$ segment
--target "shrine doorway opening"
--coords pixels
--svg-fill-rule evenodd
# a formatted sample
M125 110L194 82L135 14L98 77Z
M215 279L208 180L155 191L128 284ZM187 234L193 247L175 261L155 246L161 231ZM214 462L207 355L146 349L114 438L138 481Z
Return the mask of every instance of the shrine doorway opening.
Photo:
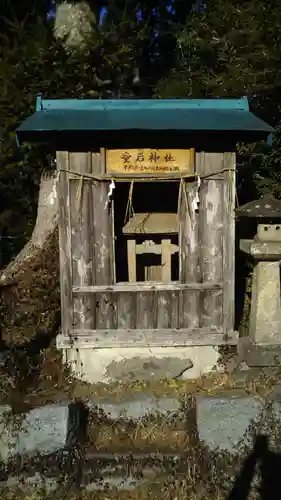
M180 183L178 180L169 182L117 182L115 187L113 201L115 261L116 282L141 282L154 281L158 282L167 281L177 282L179 278L179 254L178 250L179 238L178 212Z

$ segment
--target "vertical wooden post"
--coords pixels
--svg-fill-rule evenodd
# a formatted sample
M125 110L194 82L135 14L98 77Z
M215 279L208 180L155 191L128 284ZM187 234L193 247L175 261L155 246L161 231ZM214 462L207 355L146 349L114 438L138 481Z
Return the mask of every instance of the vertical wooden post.
M61 305L61 327L62 335L68 336L73 325L72 285L71 245L71 232L70 209L69 179L69 175L67 171L69 168L69 157L68 152L58 151L56 154L57 168L59 172L59 178L57 187L58 191L59 216L58 220L59 236L60 270L60 283Z
M235 319L235 194L236 190L235 175L236 156L234 152L224 153L224 168L228 169L224 174L223 199L223 204L224 208L223 215L223 331L226 333L233 331Z
M96 285L109 285L113 283L115 262L113 260L113 247L114 243L113 238L112 224L111 209L110 203L108 203L108 194L109 182L97 181L92 183L93 228L94 233L95 277L94 281ZM117 306L112 294L103 293L96 297L96 328L112 329L116 328L116 312ZM92 153L92 173L98 176L103 174L105 170L104 156L100 154Z
M163 282L170 282L171 280L171 240L169 239L162 239L161 242L162 251L161 252L161 265L162 269L161 276Z
M224 168L224 157L222 153L198 153L199 157L197 163L197 172L201 174L215 172L214 174L202 180L200 192L200 213L199 222L201 257L201 274L203 282L212 282L221 283L222 281L223 228L223 187L224 173L216 173ZM211 291L213 292L204 292L203 297L203 306L200 326L205 327L213 327L222 328L222 292Z
M179 242L180 274L180 281L183 283L195 283L199 282L199 252L198 229L198 213L194 212L192 204L196 195L197 183L193 183L183 182L180 202L179 229ZM180 293L180 316L179 314L180 327L185 328L199 328L199 317L200 301L199 292L195 291L185 291Z
M81 177L73 177L70 181L71 217L72 239L72 256L73 286L85 286L92 285L93 279L93 228L92 206L91 199L91 179L83 178L83 173L91 173L91 153L69 153L70 170L81 174ZM73 303L75 328L80 329L93 329L95 322L94 315L93 298L89 295L74 297Z
M128 272L129 282L136 282L136 240L134 239L128 239L127 242L127 248L128 268Z

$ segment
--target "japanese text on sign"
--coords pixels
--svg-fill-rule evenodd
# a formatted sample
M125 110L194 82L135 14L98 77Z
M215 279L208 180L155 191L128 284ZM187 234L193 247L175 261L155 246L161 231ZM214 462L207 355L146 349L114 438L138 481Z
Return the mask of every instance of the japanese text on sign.
M186 150L139 149L129 149L127 150L106 150L106 167L107 173L132 174L161 174L170 173L174 174L187 172L192 174L194 170L194 157L192 149Z

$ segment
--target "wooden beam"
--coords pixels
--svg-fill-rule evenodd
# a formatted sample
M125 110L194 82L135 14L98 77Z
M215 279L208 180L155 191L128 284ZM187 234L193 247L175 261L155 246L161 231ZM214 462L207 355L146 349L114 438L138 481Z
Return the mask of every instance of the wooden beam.
M142 242L144 243L138 244L136 246L136 254L138 255L149 254L162 255L162 244L147 244L147 242ZM161 241L165 241L164 245L169 251L169 256L178 252L179 251L179 247L175 244L171 244L171 241L168 239L164 239ZM133 240L129 240L127 241L131 241Z
M135 282L136 280L136 241L133 239L129 239L127 242L127 249L128 269L128 273L129 281L131 282Z
M94 254L94 241L92 227L93 227L92 184L88 179L81 181L78 176L75 181L70 182L70 202L71 236L72 268L72 279L73 285L80 286L89 286L93 284L93 275L95 267ZM90 296L77 295L73 298L74 328L95 328L95 308ZM83 153L69 153L70 169L80 174L87 173L91 173L92 168L91 155L89 152Z
M162 277L162 281L165 282L170 282L171 280L171 261L172 247L176 245L171 245L171 240L169 239L162 239L161 244L162 250L161 257ZM177 249L178 251L178 246Z
M95 267L94 265L95 274L93 284L98 286L112 285L115 273L114 268L115 264L114 260L114 242L112 232L112 220L111 205L108 201L109 183L101 182L93 182L92 187L93 219L93 226ZM112 304L111 297L104 293L102 297L94 297L96 312L96 328L117 328L117 313L115 304ZM92 153L92 174L99 176L104 173L104 155L102 149L101 154Z
M225 201L223 198L223 182L218 182L214 175L212 179L203 177L200 189L199 233L201 269L201 279L205 282L223 282L222 274L223 260L222 256L223 250L223 208ZM202 296L201 318L200 326L206 328L215 327L222 327L222 294L218 294L206 292ZM200 155L200 168L196 169L201 176L205 171L214 173L224 168L224 154L220 153L201 152Z
M128 292L135 292L168 291L196 290L203 291L205 290L210 291L222 291L222 284L209 282L205 283L148 283L143 282L139 283L119 283L115 285L93 286L79 286L73 287L73 293L105 293Z
M223 280L224 284L223 297L223 327L225 332L233 330L235 319L235 184L235 167L236 157L235 153L224 153L224 167L231 169L224 174L225 179L223 187L223 197L224 201L223 214Z
M58 224L59 232L60 273L61 316L61 325L62 333L65 334L73 327L73 314L72 291L72 261L71 248L71 228L70 205L69 178L67 171L69 168L69 153L64 151L57 151L56 156L57 168L63 170L59 172L59 179L57 187L58 192L59 212Z
M182 283L200 283L201 278L200 273L199 257L200 253L199 230L199 212L195 210L194 203L196 199L197 191L197 182L183 182L181 186L179 218L180 223L179 238L179 271L180 269L179 278ZM201 294L186 290L180 294L180 299L179 308L180 312L179 317L179 327L184 328L198 328L200 325L200 302ZM198 152L195 157L198 158Z
M176 347L199 346L207 346L236 345L238 340L238 332L232 332L227 335L215 330L207 329L130 329L108 330L71 330L69 336L61 335L57 335L57 348L66 348L115 348L124 347L128 348L143 347Z

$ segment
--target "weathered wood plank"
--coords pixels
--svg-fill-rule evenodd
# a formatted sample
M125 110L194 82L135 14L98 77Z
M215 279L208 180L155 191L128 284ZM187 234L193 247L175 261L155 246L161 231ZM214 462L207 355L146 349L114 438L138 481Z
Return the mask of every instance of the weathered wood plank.
M157 328L165 328L163 329L171 328L172 322L172 301L171 292L169 291L164 291L160 292L157 292Z
M108 230L109 235L110 255L111 283L116 283L116 270L115 247L115 217L114 194L114 188L110 200L108 198L108 204L109 226ZM103 173L105 166L105 157L104 159L105 154L104 149L100 149L101 163L101 170ZM107 184L108 189L111 184ZM93 158L92 160L92 168L93 166Z
M144 243L138 244L136 246L136 254L139 255L149 254L162 255L162 244L157 244L153 243L148 245L147 242L142 242ZM166 246L165 250L169 250L169 257L173 254L178 252L178 246L174 244L169 243L169 246L166 242L169 240L162 240L166 243L163 244Z
M137 308L136 321L136 328L141 329L152 329L156 327L157 321L157 294L154 292L137 292L136 304Z
M171 328L179 329L179 296L180 295L178 291L172 291L171 294Z
M200 195L199 234L201 249L201 274L203 282L222 282L222 261L223 239L222 237L223 213L222 207L224 202L223 197L223 181L212 176L212 178L203 179L201 184ZM200 326L205 327L217 326L218 327L222 326L222 293L212 292L205 292L203 295L203 305ZM201 174L201 168L210 172L218 172L224 168L224 156L220 153L201 153L197 171Z
M148 281L153 281L157 282L161 281L162 273L161 274L162 268L161 270L161 265L150 265L148 266L144 266L144 276L147 282ZM151 257L155 259L155 255L151 255L153 256Z
M178 283L174 282L166 283L149 282L127 283L123 283L119 282L119 283L112 285L90 286L73 286L73 293L96 293L105 292L109 293L120 292L133 292L166 291L178 292L184 290L213 291L219 291L223 289L223 285L219 283L206 282L204 283Z
M235 153L224 153L224 167L231 170L225 172L224 176L223 199L223 280L224 284L223 295L223 329L227 332L232 330L234 326L235 317L235 287L234 283L235 279L235 166L236 160Z
M109 329L117 327L117 297L111 294L105 293L99 293L93 296L94 300L96 316L96 329Z
M129 282L136 282L137 278L136 277L136 240L130 238L127 242L127 250L128 268L128 272Z
M93 281L93 254L92 225L91 180L78 179L70 181L70 205L71 227L72 268L73 276L73 286L90 286ZM79 296L75 295L73 298L74 318L74 323L77 328L95 328L93 300L88 296ZM82 174L91 172L91 153L69 153L69 166L71 170Z
M117 305L118 329L125 329L127 328L132 329L136 327L136 294L134 294L123 292L119 292L121 293L117 293Z
M180 230L179 235L180 241L179 245L180 249L180 279L181 283L193 283L198 284L200 280L199 269L199 252L198 229L198 213L195 209L195 203L197 195L197 182L189 183L182 183L179 220L180 222ZM200 300L199 293L195 290L199 288L194 287L192 291L182 292L180 300L181 307L180 322L180 327L190 327L194 328L199 327L199 318Z
M57 187L58 193L59 217L58 216L59 239L60 265L60 284L61 306L61 329L63 335L67 335L73 327L73 314L72 291L72 277L71 254L71 232L70 209L69 180L67 170L69 170L69 161L68 152L58 151L56 154L57 170L63 169L59 173L59 178Z
M95 272L94 281L95 285L109 285L113 283L114 274L113 269L114 264L113 259L113 245L114 243L111 231L111 209L108 200L109 183L96 181L92 183L93 222L94 242L95 268ZM117 307L113 297L103 292L96 300L96 328L116 328L116 311ZM92 153L92 173L96 175L100 175L104 173L104 158L99 154Z
M219 180L224 181L224 168L223 161L224 153L212 153L200 152L196 154L196 173L203 175L208 175L207 180Z
M133 235L138 234L142 235L145 234L157 234L155 235L164 234L166 235L171 234L178 234L178 219L176 213L155 213L138 213L134 214L124 226L122 230L123 234L129 234Z
M233 345L237 344L238 332L229 332L228 336L212 329L151 329L145 330L141 329L133 330L125 329L127 330L73 330L70 337L61 335L57 336L57 346L63 348L73 347L94 348L112 348L125 347L129 348L138 347L167 347L171 346L176 347L199 346L216 346L228 344Z
M162 239L161 243L162 249L161 261L162 273L162 281L165 282L170 282L171 280L171 240L169 239Z

